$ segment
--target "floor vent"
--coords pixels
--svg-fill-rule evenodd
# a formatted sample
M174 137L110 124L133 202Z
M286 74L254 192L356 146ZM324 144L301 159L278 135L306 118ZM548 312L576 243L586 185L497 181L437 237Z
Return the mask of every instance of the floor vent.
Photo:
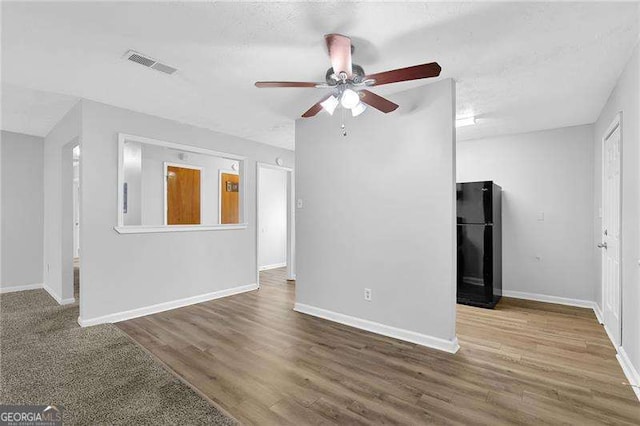
M151 68L156 70L170 75L176 73L177 69L168 65L159 62L152 58L137 52L130 50L125 54L124 58L130 61L137 63L146 67Z

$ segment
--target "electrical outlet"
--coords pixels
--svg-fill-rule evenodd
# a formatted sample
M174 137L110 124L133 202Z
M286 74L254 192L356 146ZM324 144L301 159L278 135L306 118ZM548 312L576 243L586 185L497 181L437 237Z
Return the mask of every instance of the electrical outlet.
M368 288L365 288L364 291L364 299L367 301L371 301L372 299L372 290Z

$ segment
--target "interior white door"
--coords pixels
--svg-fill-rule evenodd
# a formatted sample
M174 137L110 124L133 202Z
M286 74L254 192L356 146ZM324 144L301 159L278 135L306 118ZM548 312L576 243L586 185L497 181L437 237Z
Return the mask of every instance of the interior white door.
M603 208L602 227L602 241L599 245L602 253L602 283L603 319L608 332L618 347L621 345L621 313L620 238L621 195L620 178L621 166L620 147L621 143L620 126L618 125L604 138L603 155L603 177L602 204Z

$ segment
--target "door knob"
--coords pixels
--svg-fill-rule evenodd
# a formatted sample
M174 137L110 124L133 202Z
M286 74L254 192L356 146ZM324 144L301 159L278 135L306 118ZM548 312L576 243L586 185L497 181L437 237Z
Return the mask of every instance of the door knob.
M597 245L598 248L602 248L607 249L608 247L606 242L604 242Z

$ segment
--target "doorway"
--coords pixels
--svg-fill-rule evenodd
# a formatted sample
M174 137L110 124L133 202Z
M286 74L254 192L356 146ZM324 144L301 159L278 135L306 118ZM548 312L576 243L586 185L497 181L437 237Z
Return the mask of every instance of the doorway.
M602 280L602 303L604 327L616 347L621 346L622 327L621 306L621 187L621 116L618 114L604 136L602 142L602 214L601 243L597 245L601 250Z
M81 200L82 187L81 182L81 150L79 138L75 138L61 147L61 165L60 222L60 271L61 291L58 302L62 304L68 304L79 302L80 292L81 258L82 253Z
M73 174L73 247L73 293L75 301L79 301L79 287L80 283L79 279L80 257L80 173L79 169L80 157L80 146L76 145L72 150Z
M257 251L256 255L257 265L257 282L260 283L260 272L268 270L280 270L284 273L286 268L286 280L295 280L294 263L294 248L293 173L292 169L285 167L263 163L257 163L257 215L256 245Z

